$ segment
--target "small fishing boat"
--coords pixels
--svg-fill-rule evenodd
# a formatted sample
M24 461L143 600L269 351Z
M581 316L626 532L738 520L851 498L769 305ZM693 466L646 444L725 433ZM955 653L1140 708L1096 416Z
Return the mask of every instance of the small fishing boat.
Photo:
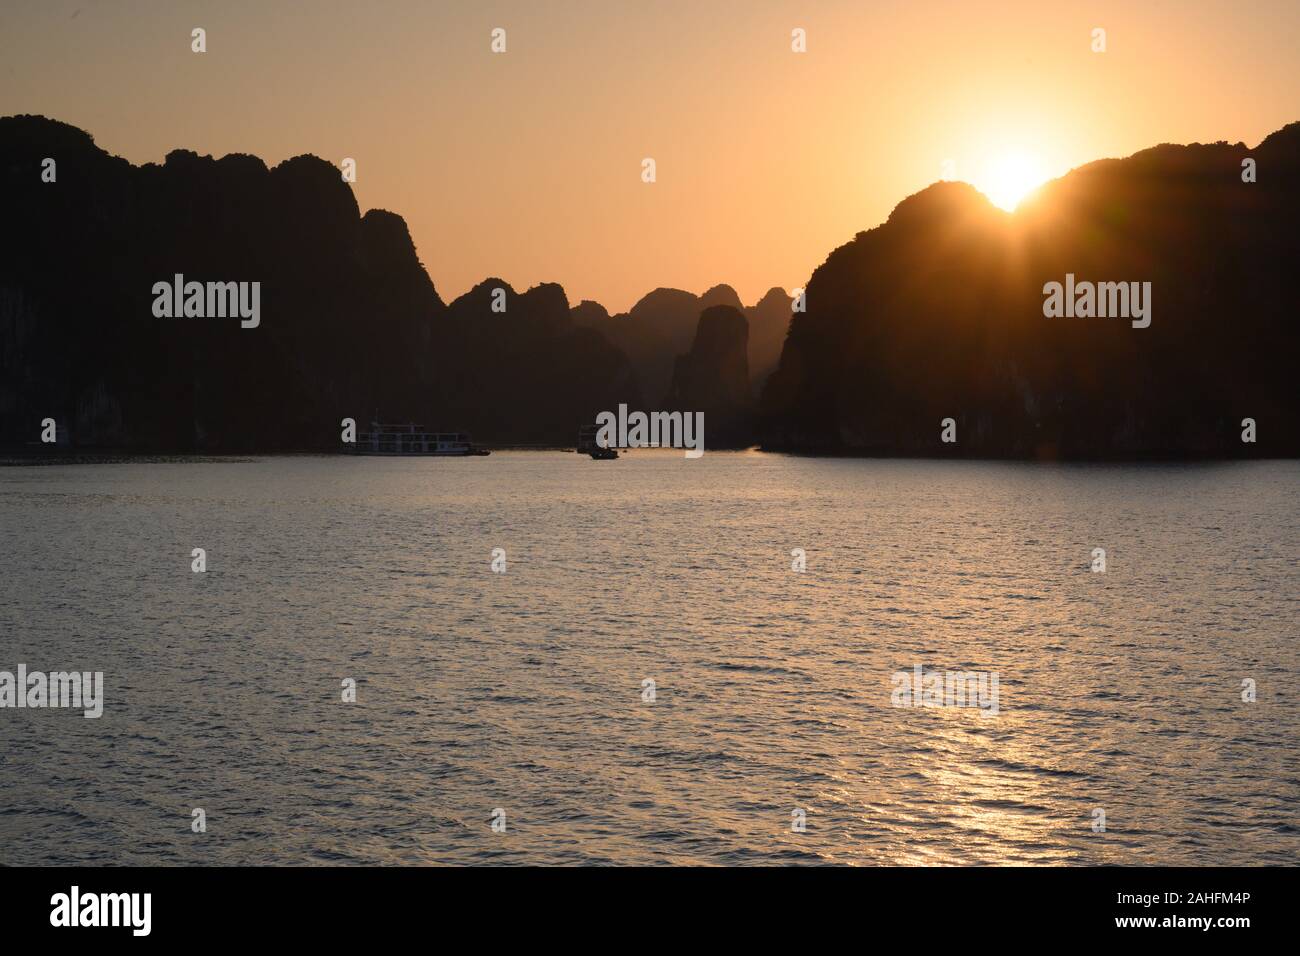
M617 449L599 444L596 439L599 429L596 425L581 426L575 451L580 454L588 454L593 460L604 460L617 459L619 455Z

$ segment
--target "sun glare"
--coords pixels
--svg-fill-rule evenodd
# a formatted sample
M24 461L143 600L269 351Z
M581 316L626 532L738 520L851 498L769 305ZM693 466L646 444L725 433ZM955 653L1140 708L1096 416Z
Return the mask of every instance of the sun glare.
M1008 211L1012 211L1024 197L1046 181L1048 177L1037 157L1023 152L1006 152L993 157L986 165L985 173L980 182L975 184L994 204Z

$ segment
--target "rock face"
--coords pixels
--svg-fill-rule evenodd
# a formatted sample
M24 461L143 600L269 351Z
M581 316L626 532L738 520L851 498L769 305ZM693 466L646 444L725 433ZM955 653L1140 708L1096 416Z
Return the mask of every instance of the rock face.
M649 293L636 303L629 312L611 316L597 303L585 302L573 311L574 321L600 332L630 358L645 396L652 398L664 394L670 385L676 356L690 349L700 312L713 305L728 305L739 310L743 306L731 286L717 285L700 296L677 289L659 288Z
M887 222L834 251L807 284L807 312L794 315L779 365L762 392L762 438L765 448L846 453L1070 458L1300 455L1300 389L1295 389L1296 303L1292 276L1300 254L1300 124L1292 124L1251 150L1242 144L1159 146L1125 159L1093 162L1048 185L1011 216L962 183L939 183L900 203ZM1045 284L1066 282L1068 273L1080 282L1151 282L1151 325L1134 329L1129 318L1044 316ZM1242 182L1242 163L1248 156L1257 162L1259 182ZM957 443L941 443L941 420L955 419ZM1241 442L1244 418L1258 422L1257 443Z
M581 423L592 422L599 411L617 408L621 401L637 408L642 396L628 358L597 331L574 324L565 292L558 284L543 284L518 294L506 281L494 278L486 280L450 304L441 341L455 364L441 368L441 400L448 415L476 435L483 434L501 442L536 442L571 446ZM494 311L494 303L501 303L505 311Z
M598 303L585 301L573 309L572 316L576 324L599 330L628 355L648 396L663 394L670 384L676 357L690 349L700 313L713 305L724 305L743 311L750 324L749 362L753 384L756 391L776 367L791 317L791 298L779 288L773 288L754 306L744 307L736 292L729 285L717 285L699 296L676 289L659 288L646 295L628 312L612 316Z
M743 309L749 321L749 364L751 377L756 393L760 393L767 380L778 364L792 316L792 297L782 289L774 287L767 292L759 302Z
M706 447L745 447L751 442L754 409L748 364L748 321L742 312L729 305L715 305L704 310L699 317L696 334L690 351L677 357L670 388L661 408L669 411L704 412Z
M177 149L160 165L134 166L99 149L86 132L38 116L0 118L0 167L7 208L0 240L0 444L17 446L39 441L41 419L53 417L73 445L176 452L338 449L342 418L353 417L363 429L372 416L474 433L476 440L571 443L578 425L622 401L640 401L628 359L598 333L574 326L562 288L549 284L518 295L498 280L489 280L448 307L434 289L400 216L377 209L363 215L337 168L308 155L269 168L254 156L232 155L216 159ZM191 282L260 282L260 326L243 330L237 318L155 317L153 286L178 274ZM506 288L506 312L491 310L493 288ZM56 160L55 182L41 181L44 158Z
M1067 458L1300 455L1300 390L1294 387L1297 347L1294 272L1300 253L1300 123L1275 132L1252 150L1241 144L1165 146L1075 169L1008 216L963 183L939 183L901 202L887 222L833 251L807 284L807 311L791 315L787 295L775 289L745 312L733 289L720 285L701 295L659 288L621 316L586 301L572 310L561 287L548 283L520 293L491 278L448 305L438 296L400 216L378 209L363 214L335 166L307 155L270 167L252 155L209 157L181 149L140 168L104 152L82 130L40 117L0 117L0 181L5 225L0 231L0 446L37 443L43 418L56 419L61 443L171 452L338 449L341 419L416 421L435 429L471 431L478 441L565 444L599 412L668 396L673 407L707 412L707 446L750 442L750 382L765 375L780 342L780 362L763 385L757 429L766 448L843 453ZM1151 283L1151 326L1134 329L1127 318L1045 317L1044 286L1069 276L1081 282ZM237 317L156 317L155 284L185 281L260 283L260 326L244 330ZM941 421L955 420L957 443L942 444ZM1246 418L1256 421L1256 443L1240 441ZM1242 181L1242 163L1254 161L1259 182ZM47 157L57 162L54 181L42 179Z
M609 313L604 306L591 300L584 300L571 308L571 318L575 325L590 328L597 328L610 319Z

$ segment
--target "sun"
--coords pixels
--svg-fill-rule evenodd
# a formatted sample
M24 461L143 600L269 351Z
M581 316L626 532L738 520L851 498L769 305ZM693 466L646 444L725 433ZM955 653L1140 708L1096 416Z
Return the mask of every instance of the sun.
M1029 153L1018 151L1009 151L995 155L986 164L984 174L976 185L994 204L1007 211L1013 211L1024 197L1046 181L1048 177L1037 157Z

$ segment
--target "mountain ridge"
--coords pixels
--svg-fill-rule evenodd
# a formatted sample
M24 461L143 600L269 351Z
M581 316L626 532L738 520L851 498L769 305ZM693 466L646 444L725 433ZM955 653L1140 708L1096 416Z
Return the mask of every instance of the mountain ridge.
M935 183L899 201L885 221L831 250L808 282L804 312L777 286L749 307L724 283L696 294L660 286L615 316L590 299L572 306L560 285L544 282L520 292L496 276L446 303L440 295L399 213L361 208L336 166L306 153L270 166L256 156L234 152L217 159L180 148L138 167L97 147L90 133L42 116L0 117L0 155L12 212L0 271L0 443L33 443L43 418L55 417L75 445L170 451L337 449L339 419L381 416L476 432L481 441L563 444L598 411L687 392L705 394L696 348L703 312L720 307L740 313L722 364L734 380L739 342L759 415L734 442L759 439L766 448L845 454L947 454L1003 457L1222 456L1300 452L1295 403L1284 387L1296 341L1289 322L1288 263L1295 262L1300 121L1271 133L1253 150L1239 144L1156 145L1125 158L1092 161L1041 187L1012 214L998 209L968 183ZM1069 273L1087 279L1153 278L1155 319L1150 329L1044 319L1041 288ZM266 323L252 332L220 319L150 319L149 288L178 274L198 280L261 280ZM1267 420L1257 448L1241 449L1235 423L1253 411ZM956 448L939 445L939 417L957 420ZM1259 182L1242 183L1239 166L1247 154L1259 162ZM40 180L41 160L57 156L57 186Z

